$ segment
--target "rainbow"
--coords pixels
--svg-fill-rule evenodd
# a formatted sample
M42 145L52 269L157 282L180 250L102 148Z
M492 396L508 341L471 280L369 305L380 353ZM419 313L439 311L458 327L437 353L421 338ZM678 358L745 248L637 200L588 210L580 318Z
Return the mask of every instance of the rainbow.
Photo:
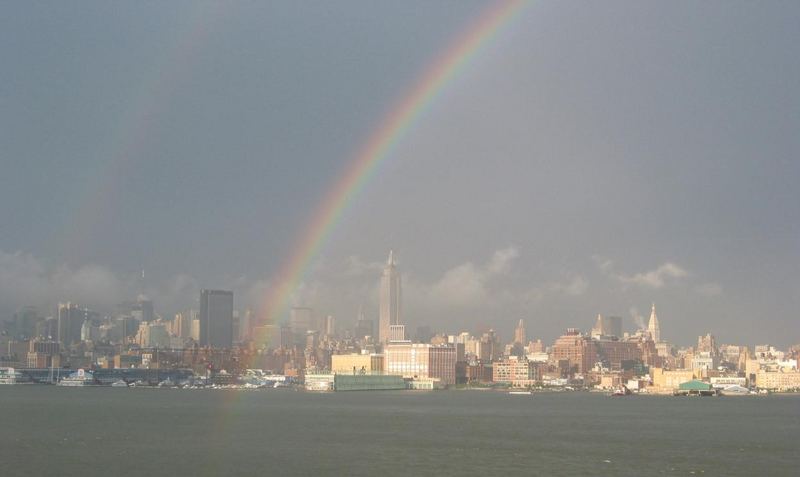
M399 104L384 117L379 126L363 145L342 176L328 192L306 226L302 238L270 282L271 286L260 310L261 324L277 324L286 314L292 295L298 287L310 266L343 214L359 193L375 174L379 167L390 155L393 148L445 88L464 68L482 47L492 39L500 28L516 15L527 2L521 0L507 0L492 5L445 50L419 78L415 85ZM262 342L268 336L256 336L257 342Z

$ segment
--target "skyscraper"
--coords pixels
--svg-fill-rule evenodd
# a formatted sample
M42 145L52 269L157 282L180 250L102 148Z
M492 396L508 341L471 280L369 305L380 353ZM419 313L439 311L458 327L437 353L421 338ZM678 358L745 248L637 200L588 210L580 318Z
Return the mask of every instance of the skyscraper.
M142 294L137 297L137 304L138 308L141 312L141 320L146 322L150 322L155 320L155 315L153 301L146 297L146 296Z
M526 335L525 330L524 323L522 319L520 319L514 333L514 344L518 343L522 345L526 345Z
M57 316L58 324L58 330L57 340L63 345L67 346L73 343L81 340L81 330L83 323L88 315L88 310L81 310L76 304L68 302L67 304L59 303Z
M186 338L190 337L191 333L191 324L188 313L177 313L172 323L172 334L181 338Z
M617 316L611 316L605 317L600 314L598 314L595 324L591 332L591 336L595 338L609 337L613 336L622 337L622 318Z
M307 331L312 330L317 330L317 327L314 322L313 309L306 307L291 307L289 322L293 332L304 336Z
M240 334L238 338L240 341L244 342L252 339L253 329L255 322L255 318L253 310L248 308L243 315L240 320Z
M621 338L623 336L622 327L622 318L618 316L609 316L603 318L604 324L605 334Z
M355 330L354 329L355 338L360 340L365 338L367 336L374 340L374 321L370 319L367 319L362 309L360 309L357 320Z
M221 348L231 348L233 343L233 292L220 290L205 290L201 290L199 322L200 327L199 340L199 345Z
M393 255L393 251L390 251L389 257L386 265L384 268L380 286L379 325L379 336L381 343L386 344L390 338L390 326L402 324L401 307L401 279L400 274L396 267Z
M648 331L652 340L657 343L661 341L660 338L660 326L656 314L655 304L653 302L652 309L650 319L648 325Z
M328 315L325 319L323 329L324 336L331 337L335 336L336 327L335 323L335 319L332 315Z

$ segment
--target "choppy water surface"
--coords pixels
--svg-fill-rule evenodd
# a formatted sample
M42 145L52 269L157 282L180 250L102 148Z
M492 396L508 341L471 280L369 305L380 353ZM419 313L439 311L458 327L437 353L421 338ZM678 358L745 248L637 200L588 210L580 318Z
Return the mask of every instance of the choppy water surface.
M705 398L644 397L613 398L587 393L539 394L530 397L478 391L416 392L371 392L315 394L291 391L236 391L100 388L72 389L43 386L0 386L0 475L162 476L167 475L490 475L798 475L800 471L800 396Z

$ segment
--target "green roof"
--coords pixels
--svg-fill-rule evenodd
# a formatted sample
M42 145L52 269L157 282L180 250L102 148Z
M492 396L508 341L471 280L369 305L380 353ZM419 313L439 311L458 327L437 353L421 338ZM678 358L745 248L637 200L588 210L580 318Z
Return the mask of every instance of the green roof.
M679 385L679 390L696 390L701 391L712 390L711 384L702 381L696 380L692 380Z

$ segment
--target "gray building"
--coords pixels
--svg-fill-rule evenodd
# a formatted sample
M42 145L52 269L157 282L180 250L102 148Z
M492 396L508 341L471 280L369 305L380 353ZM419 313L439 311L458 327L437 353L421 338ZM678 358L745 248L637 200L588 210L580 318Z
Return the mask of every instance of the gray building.
M81 340L81 330L83 323L88 317L89 313L88 310L79 308L76 304L68 302L69 303L59 303L57 313L58 327L57 339L63 346L68 346Z
M289 325L294 336L293 340L295 345L304 345L306 340L306 335L308 331L316 331L319 329L314 318L313 309L306 307L293 307L290 312Z
M200 326L199 342L200 346L208 346L218 348L231 348L233 343L233 292L221 290L205 290L201 290L199 322Z
M622 337L622 317L614 316L605 317L599 314L593 328L592 327L591 335L596 338L605 337L610 337L614 336L620 338Z

